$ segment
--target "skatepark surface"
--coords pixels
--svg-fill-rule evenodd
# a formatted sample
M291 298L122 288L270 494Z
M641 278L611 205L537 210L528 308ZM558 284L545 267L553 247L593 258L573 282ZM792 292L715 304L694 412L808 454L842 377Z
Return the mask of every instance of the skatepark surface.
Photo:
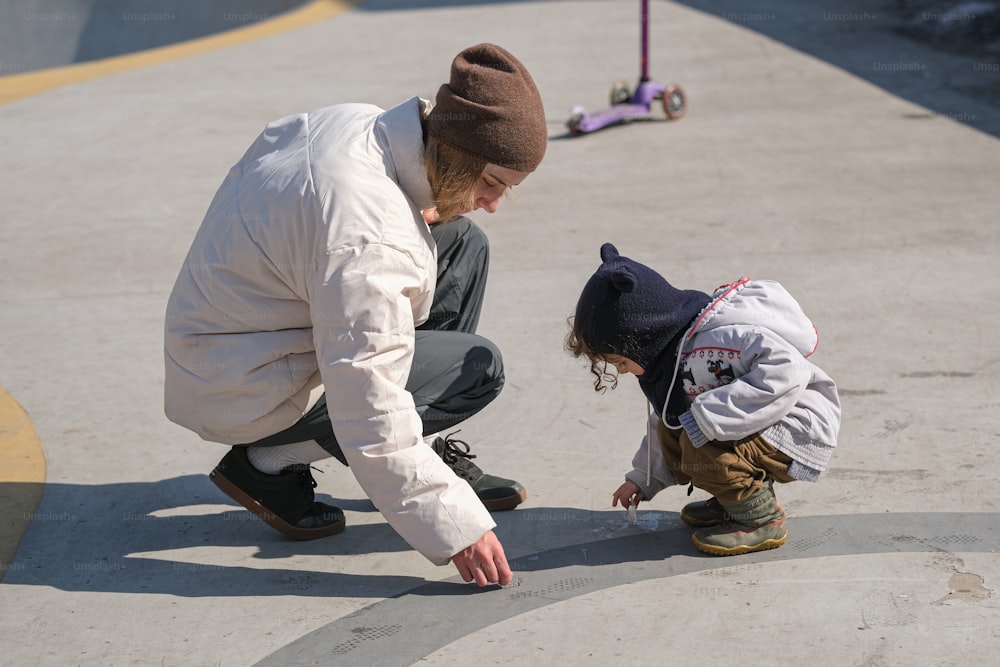
M650 2L650 76L685 87L690 109L680 121L653 119L570 138L565 125L572 106L603 107L613 82L638 77L638 3L619 0L421 1L313 2L279 16L199 43L0 79L0 530L0 665L391 665L516 664L991 665L1000 647L1000 505L996 495L1000 354L997 350L1000 238L1000 54L944 51L890 30L880 3L794 2ZM223 495L206 476L226 450L172 424L162 414L162 325L166 297L207 205L227 171L270 119L339 102L362 101L389 107L413 95L432 97L458 50L485 40L510 48L534 74L549 118L550 143L544 163L493 215L472 215L491 237L491 275L479 331L503 350L508 380L500 398L461 427L483 469L520 480L530 493L524 506L494 516L516 579L510 587L478 589L412 551L386 524L346 469L334 460L317 463L318 494L348 515L345 533L312 542L289 542ZM708 291L743 275L779 280L797 297L821 334L816 360L839 383L844 420L831 468L816 482L775 488L789 519L789 543L773 551L721 559L697 553L677 512L691 498L678 486L641 505L635 525L609 503L644 432L645 400L633 381L598 395L583 364L562 350L567 319L605 241L665 274L674 285Z

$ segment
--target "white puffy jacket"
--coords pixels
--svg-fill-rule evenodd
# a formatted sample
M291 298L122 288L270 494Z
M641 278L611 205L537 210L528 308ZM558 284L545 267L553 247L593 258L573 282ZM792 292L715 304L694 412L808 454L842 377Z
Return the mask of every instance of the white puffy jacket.
M385 111L371 105L343 104L271 122L228 175L213 200L181 270L168 303L165 322L165 411L168 418L209 440L229 444L248 443L290 427L325 393L334 432L361 487L397 532L432 562L443 564L496 525L471 488L451 471L423 440L421 423L405 385L412 361L415 327L427 319L436 283L436 246L420 211L434 205L424 166L419 97Z

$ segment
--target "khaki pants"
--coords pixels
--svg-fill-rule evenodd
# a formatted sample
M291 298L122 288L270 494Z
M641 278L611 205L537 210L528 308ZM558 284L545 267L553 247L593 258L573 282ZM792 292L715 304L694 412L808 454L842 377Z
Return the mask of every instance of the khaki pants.
M792 459L778 450L758 434L735 441L711 441L698 448L694 447L685 431L668 429L660 420L657 425L657 431L666 464L679 483L693 485L712 494L724 505L742 501L749 497L762 488L764 480L769 477L778 482L784 483L796 481L787 474Z

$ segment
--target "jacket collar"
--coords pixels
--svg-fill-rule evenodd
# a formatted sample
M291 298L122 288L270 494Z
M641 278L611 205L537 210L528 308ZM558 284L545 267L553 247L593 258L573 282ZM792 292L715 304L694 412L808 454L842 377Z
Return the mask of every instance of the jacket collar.
M423 156L424 148L420 118L422 104L427 104L418 97L414 97L380 114L376 122L376 134L389 158L389 166L394 171L390 175L400 186L403 191L420 210L435 206L432 191L426 175L425 161Z

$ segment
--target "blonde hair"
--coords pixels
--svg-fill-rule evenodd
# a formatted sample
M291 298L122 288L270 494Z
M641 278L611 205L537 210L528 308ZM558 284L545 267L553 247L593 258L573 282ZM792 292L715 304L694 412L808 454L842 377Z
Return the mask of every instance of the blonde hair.
M426 170L440 221L444 222L454 219L464 212L473 208L473 188L485 169L487 161L464 152L444 143L428 132L429 119L434 107L433 103L421 100L421 119L424 141L424 157Z
M473 208L472 195L474 186L486 167L486 160L468 154L440 141L432 136L428 136L425 141L424 155L428 179L431 187L440 221L448 221Z

